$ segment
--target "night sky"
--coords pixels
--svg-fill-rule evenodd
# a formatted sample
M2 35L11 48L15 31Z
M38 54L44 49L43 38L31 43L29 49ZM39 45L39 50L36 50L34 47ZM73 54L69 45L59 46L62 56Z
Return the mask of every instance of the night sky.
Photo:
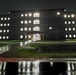
M0 0L0 14L6 13L7 11L18 10L22 10L33 9L37 9L35 10L40 9L51 9L64 8L68 9L68 11L76 11L76 0Z

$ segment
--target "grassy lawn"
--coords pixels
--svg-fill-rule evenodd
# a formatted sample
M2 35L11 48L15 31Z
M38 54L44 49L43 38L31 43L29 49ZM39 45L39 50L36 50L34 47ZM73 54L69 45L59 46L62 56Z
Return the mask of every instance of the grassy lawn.
M72 42L64 41L66 42L61 41L61 42L56 41L52 42L46 41L47 42L43 41L39 41L39 42L27 44L27 45L20 47L15 49L2 54L0 56L9 57L25 58L46 58L57 57L61 58L62 57L76 57L76 42L74 41L75 42L70 41Z

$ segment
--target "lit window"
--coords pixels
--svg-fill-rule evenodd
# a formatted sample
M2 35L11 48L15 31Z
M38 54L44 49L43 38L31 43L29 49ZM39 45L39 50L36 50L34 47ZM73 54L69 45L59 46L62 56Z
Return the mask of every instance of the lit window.
M25 17L27 17L27 14L25 14Z
M73 28L73 31L75 31L75 28Z
M3 26L3 24L0 24L0 26Z
M53 27L49 27L50 31L52 28Z
M37 26L33 28L33 31L40 31L40 27L37 27Z
M69 37L70 38L73 36L70 34Z
M74 18L76 16L73 14L71 14L71 17Z
M64 36L67 38L68 38L68 35Z
M65 13L64 18L67 18L67 15Z
M29 23L31 23L31 20L29 20Z
M32 13L27 14L29 15L30 18L32 15Z
M2 37L0 35L0 39L2 39Z
M6 39L9 39L9 36L7 36Z
M11 25L9 24L8 22L7 26Z
M21 21L21 24L23 24L23 21Z
M6 31L7 30L3 30L4 34Z
M67 31L67 28L65 28L65 31Z
M27 28L25 26L24 30L27 31Z
M70 18L70 15L68 15L68 18Z
M23 31L23 28L19 29L22 31Z
M5 20L7 20L6 16L4 19Z
M25 24L28 24L28 22L29 21L25 20Z
M75 38L76 36L74 33L73 37Z
M28 35L28 38L31 38L31 35Z
M69 28L69 31L71 31L71 28Z
M2 30L0 30L0 33L2 33Z
M71 24L71 21L68 21L68 24Z
M3 18L0 19L3 20Z
M40 13L37 12L33 14L33 17L40 17Z
M72 24L75 24L75 21L72 21Z
M8 20L10 20L10 17L8 17Z
M6 26L6 24L3 25Z
M27 36L24 37L27 38Z
M65 21L65 24L67 24L67 21Z
M57 15L60 15L60 12L57 12Z
M66 11L66 9L63 10Z
M33 21L33 24L40 24L40 20L37 19Z
M31 28L29 28L29 31L31 31Z
M3 39L5 39L5 36L3 36Z
M9 30L6 31L9 32Z
M21 18L22 17L25 15L21 14Z
M23 37L23 35L20 35L21 40Z

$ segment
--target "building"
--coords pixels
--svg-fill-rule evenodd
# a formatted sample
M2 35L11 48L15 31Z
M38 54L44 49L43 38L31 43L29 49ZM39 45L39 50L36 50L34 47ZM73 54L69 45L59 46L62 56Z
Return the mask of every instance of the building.
M30 40L34 41L39 40L61 40L72 39L76 39L76 25L75 21L76 23L75 17L76 19L76 14L71 12L70 13L65 10L67 9L45 9L41 10L33 10L17 11L11 11L7 13L9 14L4 15L0 15L0 40L8 40L6 39L11 40Z

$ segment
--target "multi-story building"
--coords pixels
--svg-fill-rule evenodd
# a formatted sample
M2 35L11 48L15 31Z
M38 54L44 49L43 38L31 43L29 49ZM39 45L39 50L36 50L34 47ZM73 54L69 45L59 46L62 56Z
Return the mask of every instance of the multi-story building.
M22 39L35 41L38 40L60 40L71 39L75 39L76 37L76 25L75 21L76 23L75 17L76 19L76 14L74 13L65 12L67 11L64 9L48 9L44 10L33 10L17 11L11 11L7 13L9 14L5 15L0 15L0 37L1 41L3 39L18 40Z

